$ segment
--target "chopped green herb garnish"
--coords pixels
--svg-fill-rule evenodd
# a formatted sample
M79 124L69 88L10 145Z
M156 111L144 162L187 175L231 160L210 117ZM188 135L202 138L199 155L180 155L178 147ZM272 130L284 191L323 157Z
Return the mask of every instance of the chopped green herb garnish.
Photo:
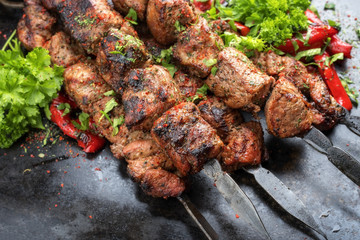
M136 11L132 8L130 8L128 13L125 17L125 19L129 22L134 25L135 25L139 24L137 22L137 15Z
M331 2L326 2L324 6L324 9L327 10L335 10L335 4Z
M319 55L321 52L321 48L314 48L316 49L311 49L299 52L297 54L295 57L296 60L299 60L304 57L312 57L316 55Z
M180 32L184 31L186 29L185 26L181 25L179 21L177 20L174 25L177 31Z
M211 73L214 77L215 76L218 69L218 68L214 66L213 68L212 66Z
M74 121L72 121L72 122L76 128L80 129L78 130L82 130L84 131L88 130L89 126L89 115L86 113L82 112L79 116L80 125L78 122Z
M197 94L192 97L187 98L187 101L189 101L193 102L201 100L206 98L207 94L207 92L209 89L209 88L207 84L204 84L203 86L197 89L196 93Z
M112 90L106 92L105 91L104 96L115 96L116 95L114 91Z
M337 22L329 19L328 22L328 23L330 26L336 28L339 32L341 30L341 26L340 23Z
M343 60L344 58L344 54L342 53L339 53L335 54L331 56L326 58L324 64L324 65L328 67L334 63L335 61L339 60Z
M217 63L217 59L204 59L203 61L207 67L210 67L216 64Z
M119 130L119 125L120 127L123 123L124 125L125 119L123 115L122 115L118 118L114 118L113 125L112 123L113 129L113 134L114 136L118 134Z
M65 110L64 111L62 115L63 116L68 115L66 114L70 113L71 107L69 103L60 103L57 107L57 109L61 110Z
M341 78L341 82L346 92L354 104L358 105L358 101L359 93L355 87L351 88L348 86L355 83L350 79L347 77L343 78Z
M102 115L99 120L99 122L100 122L102 118L107 116L108 118L108 113L113 110L114 107L118 106L118 104L114 98L112 98L105 104L105 108L104 111L99 111L103 114ZM110 119L109 117L108 119Z

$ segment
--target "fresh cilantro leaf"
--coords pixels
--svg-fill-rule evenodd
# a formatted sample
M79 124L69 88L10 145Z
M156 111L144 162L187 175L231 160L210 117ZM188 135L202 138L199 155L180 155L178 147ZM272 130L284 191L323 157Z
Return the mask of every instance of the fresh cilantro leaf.
M324 65L328 67L332 65L335 61L339 60L343 60L344 58L344 54L342 53L339 53L335 54L331 56L326 58L324 64Z
M111 110L113 110L114 107L118 106L118 104L115 99L116 98L111 98L105 105L105 109L103 111L99 111L103 114L102 115L99 119L99 123L104 116L112 123L112 122L109 117L108 114Z
M186 29L185 26L181 25L179 21L177 20L174 25L177 31L180 32L184 31Z
M340 79L343 86L346 92L352 101L357 105L358 105L359 92L355 87L351 88L348 86L354 83L352 80L347 77Z
M176 66L172 64L164 62L162 64L163 68L164 67L168 70L171 76L173 77L175 73L177 70Z
M214 77L215 76L218 69L218 68L214 66L213 68L212 66L211 73Z
M72 121L72 122L76 128L78 128L80 130L84 131L88 130L89 126L89 115L86 113L82 112L79 116L80 125L78 122L74 121Z
M130 8L128 13L125 17L126 20L132 24L135 25L139 24L135 21L137 21L137 15L136 11L132 8Z
M360 29L356 29L356 33L358 37L359 39L360 37Z
M112 90L106 92L105 91L104 96L115 96L116 95L114 91Z
M217 63L217 59L204 59L203 61L207 67L210 67L216 64Z
M187 101L194 102L201 100L206 98L207 94L207 92L209 89L208 85L206 84L205 83L202 87L198 88L195 95L191 97L189 97L188 96Z
M324 10L335 10L335 4L331 2L326 2L324 6Z
M58 110L64 110L63 114L61 115L63 116L68 115L66 114L70 113L71 107L69 103L60 103L57 107Z
M341 26L340 23L337 22L329 19L328 22L328 23L330 26L336 28L339 32L341 30Z
M125 121L125 119L123 115L122 115L118 118L114 118L113 125L112 123L113 129L113 134L114 136L118 134L119 130L119 126L123 125Z

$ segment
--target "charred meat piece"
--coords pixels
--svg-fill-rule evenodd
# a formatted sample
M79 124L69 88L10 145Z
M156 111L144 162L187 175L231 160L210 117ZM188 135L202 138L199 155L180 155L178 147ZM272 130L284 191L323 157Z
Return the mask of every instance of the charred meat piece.
M161 152L160 148L157 145L152 139L148 139L144 140L139 140L131 142L123 148L124 157L129 160L135 160L141 158L145 158L156 154L157 153Z
M19 39L23 44L27 50L31 50L37 47L41 47L51 38L53 25L56 23L56 19L50 15L48 11L41 5L40 1L25 1L26 6L24 9L24 14L20 20L17 27L17 34Z
M178 170L183 177L191 173L196 173L200 171L207 160L218 157L223 148L223 143L212 127L201 117L198 109L195 104L189 102L187 103L182 103L172 108L163 114L154 124L151 134L160 147L164 148Z
M222 39L215 33L209 28L207 21L203 18L199 17L198 22L195 24L187 28L178 38L178 40L174 47L173 53L174 51L173 57L183 66L188 70L190 74L201 78L205 78L210 74L212 66L211 62L216 60L218 57L219 52L220 52L224 45Z
M108 35L101 41L101 45L98 53L96 61L101 75L106 82L118 93L122 93L124 85L123 79L128 71L133 68L142 67L147 60L148 56L144 45L142 41L137 38L130 35L126 34L119 30L115 29L110 29Z
M181 93L181 95L184 99L195 96L196 95L197 89L201 87L203 84L203 80L197 77L191 76L181 71L177 71L174 76L174 80L179 88Z
M51 63L66 67L70 66L76 63L82 58L85 56L81 53L81 52L71 41L69 36L63 32L59 32L54 35L51 38L44 46L44 48L48 49L49 53L51 57Z
M145 172L143 179L141 183L141 187L145 193L154 197L164 197L162 198L175 197L180 196L185 189L185 184L183 180L176 175L162 169L150 169Z
M180 101L180 92L167 69L161 66L154 65L144 69L132 69L124 80L126 87L122 96L125 112L125 122L128 127L136 129L150 130L154 121L164 112L175 105Z
M90 54L94 54L97 52L98 44L112 27L119 28L121 27L124 21L120 14L113 10L106 0L95 0L97 1L89 0L80 1L62 0L43 0L44 5L58 14L65 29L75 40L81 44L85 51L86 51Z
M216 19L218 20L211 21L210 20L209 25L212 31L217 33L219 35L223 34L225 31L230 32L235 32L231 27L228 22L228 21L221 19Z
M318 124L319 128L326 130L332 128L338 121L341 115L341 109L334 102L325 83L320 76L314 73L310 73L302 63L291 57L277 55L273 52L269 51L270 52L258 54L254 61L263 71L270 75L279 77L283 76L292 81L299 90L307 97L312 100L316 108L323 116L324 121Z
M134 9L137 14L137 17L142 21L146 20L145 19L146 12L148 0L112 0L115 9L120 12L123 16L126 16L131 8Z
M265 107L265 114L268 131L275 136L282 138L300 136L310 130L313 120L313 116L310 104L305 99L305 98L291 81L284 77L279 77L269 99L268 100Z
M216 96L220 97L224 100L225 104L232 108L238 109L239 108L246 111L259 112L261 106L265 100L274 82L274 79L263 73L241 52L233 48L229 47L220 52L218 59L217 67L218 69L215 75L211 74L207 79L206 82L210 89Z
M226 145L223 152L221 156L221 160L224 167L227 171L233 171L238 169L243 166L256 165L260 164L264 156L264 144L263 133L262 128L260 123L251 121L251 122L242 123L237 127L232 130L227 139Z
M197 17L193 7L188 0L149 0L147 8L147 17L146 15L147 24L151 32L154 37L160 44L167 45L173 44L176 40L178 35L184 28L186 26L195 22Z
M226 139L231 131L231 129L240 124L243 120L241 115L239 111L234 109L229 108L222 100L216 97L207 97L207 99L202 101L197 105L201 113L201 117L203 117L213 128L217 130L217 134L226 142L225 138Z

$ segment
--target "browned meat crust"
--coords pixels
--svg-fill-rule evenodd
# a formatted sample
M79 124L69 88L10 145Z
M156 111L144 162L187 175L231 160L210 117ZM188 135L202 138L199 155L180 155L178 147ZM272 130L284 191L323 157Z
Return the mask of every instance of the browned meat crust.
M167 69L161 66L154 65L144 69L132 69L124 80L126 86L122 96L125 112L125 122L128 127L136 129L150 130L154 121L164 112L180 101L180 92Z
M84 57L84 56L79 49L75 47L71 41L69 36L63 32L59 32L54 35L51 38L43 47L47 49L48 49L49 53L51 57L51 62L60 66L68 67L74 64Z
M197 23L187 28L178 38L178 40L174 47L173 54L175 60L177 60L184 68L188 70L190 74L201 78L205 78L210 74L212 66L209 61L217 59L220 52L224 45L222 39L215 33L209 28L207 21L203 18L199 17Z
M223 148L223 143L216 134L216 130L211 127L200 115L199 111L195 104L191 103L181 103L164 113L154 124L151 134L160 147L164 148L183 177L191 173L196 173L200 171L205 163L211 158L215 158L219 155Z
M148 0L112 0L115 9L125 16L127 15L131 7L132 8L133 8L137 14L137 17L142 21L146 20L145 19L146 12Z
M187 26L195 21L197 17L191 4L186 0L149 0L147 8L147 24L152 34L157 41L161 44L165 45L169 45L175 42L177 38L177 36L184 26Z
M20 20L17 27L17 34L19 39L23 44L27 50L31 50L37 47L41 47L51 38L53 25L55 25L56 19L50 15L48 11L43 7L41 5L39 1L25 1L26 6L24 9L24 14Z
M310 104L305 99L305 98L291 81L284 77L279 77L269 99L268 100L265 107L265 114L268 131L275 136L282 138L298 136L303 134L310 130L313 120L313 115Z
M203 84L203 80L197 77L191 76L181 71L177 71L174 76L174 80L179 88L181 93L182 98L184 99L195 96L196 95L197 89L201 87Z
M264 144L263 133L262 128L260 123L251 121L251 122L242 123L231 132L227 139L227 143L221 156L221 158L224 168L228 171L233 171L238 169L243 166L256 165L260 164L264 156Z
M211 74L207 79L206 82L212 92L217 96L222 98L229 107L238 109L239 108L243 110L256 112L260 111L260 107L266 99L274 82L274 79L263 73L241 52L233 48L229 47L221 51L218 58L217 68L218 69L215 75Z
M116 29L110 29L109 33L106 37L102 39L96 61L101 75L106 82L118 93L122 93L124 86L123 78L125 77L129 70L134 68L141 67L145 64L149 57L147 53L143 42L137 38L133 36Z
M221 137L222 140L226 142L226 140L230 132L234 127L239 125L243 120L240 112L237 110L229 108L222 100L216 97L207 97L207 99L202 101L197 105L201 113L201 115L213 128L217 130L217 134Z

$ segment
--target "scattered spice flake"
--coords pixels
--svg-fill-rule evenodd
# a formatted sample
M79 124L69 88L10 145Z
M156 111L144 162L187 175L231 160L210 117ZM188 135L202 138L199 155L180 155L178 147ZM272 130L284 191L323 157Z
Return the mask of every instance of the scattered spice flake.
M93 218L90 214L89 217L90 219L94 219Z
M95 171L101 171L101 169L97 167L96 166Z
M45 154L44 153L40 153L39 155L38 153L38 157L43 158L45 157Z
M49 170L46 171L49 175L51 171Z
M239 218L239 215L237 214L234 216L237 218Z
M68 173L66 172L68 171L64 171L64 174Z
M26 172L31 172L33 170L29 169L25 169L23 172L23 174Z
M60 186L63 188L64 186L64 184L62 182Z
M349 146L349 144L346 144L346 146Z
M36 157L32 154L29 156L32 158Z
M58 207L58 205L56 204L53 206Z

